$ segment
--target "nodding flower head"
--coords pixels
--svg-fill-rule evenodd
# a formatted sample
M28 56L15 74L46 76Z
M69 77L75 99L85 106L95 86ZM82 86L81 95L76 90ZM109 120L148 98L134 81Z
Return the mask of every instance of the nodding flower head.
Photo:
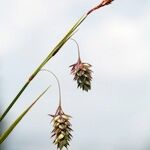
M53 142L56 146L57 144L57 149L63 150L61 149L64 147L68 148L69 144L70 141L72 137L71 132L72 131L71 126L70 120L71 116L68 115L63 112L61 104L62 104L61 99L61 90L59 80L55 74L49 70L45 69L40 70L43 71L45 71L50 73L50 74L54 76L57 82L59 91L59 104L55 113L55 115L49 115L52 117L52 121L53 125L52 136L50 137L54 137L54 141Z
M72 39L70 40L72 40L76 43L78 50L78 59L77 63L74 64L70 66L71 68L71 73L74 77L74 80L77 81L77 87L81 88L82 90L87 91L91 89L91 82L92 78L91 73L92 75L92 70L89 68L93 67L88 63L84 63L81 61L80 52L79 46L76 40Z
M71 70L71 74L73 74L75 82L76 80L77 82L77 87L81 88L82 90L87 91L91 89L91 82L92 78L91 74L92 72L91 68L90 70L91 66L89 63L85 63L81 62L80 58L78 61L78 62L70 66L71 68L72 66Z
M70 141L72 137L71 132L72 131L74 131L71 128L70 118L72 117L64 113L61 107L59 106L55 114L56 115L49 115L53 117L52 120L53 125L52 136L50 137L54 137L54 141L53 142L56 146L57 144L57 149L63 150L62 149L63 147L68 148L69 144Z

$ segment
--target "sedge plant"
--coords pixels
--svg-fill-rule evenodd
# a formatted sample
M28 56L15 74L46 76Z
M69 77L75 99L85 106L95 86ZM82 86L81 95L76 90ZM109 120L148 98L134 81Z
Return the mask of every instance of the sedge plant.
M14 105L19 99L19 97L20 97L31 82L41 70L44 71L43 68L51 59L52 58L59 52L65 43L70 39L74 41L77 44L78 48L78 59L76 63L70 66L71 67L71 73L73 74L74 78L74 79L77 83L77 87L78 87L85 91L89 91L91 89L91 85L92 75L91 77L92 72L90 68L92 67L89 63L85 63L81 61L81 59L79 51L79 46L77 42L72 38L73 36L76 32L81 23L84 22L87 17L91 15L94 11L110 4L114 0L102 0L99 4L94 7L86 12L69 30L66 34L58 43L49 53L45 58L33 72L29 77L20 90L13 99L8 106L0 116L0 123L2 122ZM54 118L52 119L54 126L53 124L54 130L52 131L54 138L55 136L54 143L55 144L56 144L58 149L62 149L64 147L68 148L67 147L69 146L69 142L72 136L71 135L71 130L72 132L70 120L71 117L69 115L65 114L62 108L61 101L61 96L59 92L60 98L59 96L59 105L54 115L50 115ZM4 142L13 130L22 119L36 103L46 92L49 88L48 86L33 102L32 102L30 106L19 115L16 119L0 136L0 144ZM59 86L59 82L57 77L51 71L51 74L53 74L57 80ZM44 70L48 72L50 71L46 70ZM60 91L60 85L59 87L59 91Z

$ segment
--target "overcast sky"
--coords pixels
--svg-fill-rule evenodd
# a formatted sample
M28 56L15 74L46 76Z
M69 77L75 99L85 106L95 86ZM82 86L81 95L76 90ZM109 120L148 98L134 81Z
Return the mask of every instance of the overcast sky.
M60 80L62 91L62 96L64 111L72 116L73 132L73 139L71 143L70 150L79 150L83 149L90 150L150 150L150 91L150 40L150 0L115 0L112 4L90 15L80 27L74 38L79 42L82 60L93 65L92 69L94 73L93 72L92 90L87 93L75 88L76 84L70 74L69 66L77 61L77 50L76 46L72 41L68 41L57 55L44 67L54 72ZM59 1L45 0L0 0L0 37L1 89L2 98L1 103L3 112L33 71L47 55L50 51L65 34L69 29L87 10L96 5L100 1L94 0L63 0ZM58 103L58 90L56 81L52 76L47 73L39 73L39 74L24 93L5 119L5 128L7 128L10 124L35 98L40 92L50 84L53 85L46 94L34 107L15 129L8 138L5 143L8 150L43 150L56 149L50 138L50 133L52 129L50 122L51 118L47 114L54 113Z

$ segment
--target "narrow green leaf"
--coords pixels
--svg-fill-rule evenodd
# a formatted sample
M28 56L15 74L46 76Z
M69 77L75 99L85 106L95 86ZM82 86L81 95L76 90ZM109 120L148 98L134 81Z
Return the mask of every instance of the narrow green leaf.
M34 105L46 92L49 88L49 86L47 89L42 92L30 106L16 119L10 126L0 137L0 144L6 139L16 126L22 119L27 113Z

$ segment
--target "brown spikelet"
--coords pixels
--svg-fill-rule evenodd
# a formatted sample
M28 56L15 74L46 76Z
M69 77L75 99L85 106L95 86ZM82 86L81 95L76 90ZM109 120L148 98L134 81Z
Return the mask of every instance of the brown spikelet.
M91 74L92 72L91 68L90 70L91 66L90 64L81 62L80 58L78 61L78 62L70 66L71 68L72 66L71 73L72 74L74 75L74 80L77 81L77 87L81 88L83 90L87 91L91 89L91 82L92 78Z
M106 5L112 4L111 3L115 0L103 0L103 1L93 8L87 12L87 15L91 14L92 12L100 8L105 6Z
M69 144L70 141L72 137L71 132L72 131L74 130L71 129L71 125L70 120L71 116L65 114L62 109L61 106L59 106L55 114L56 115L49 115L53 117L52 121L53 125L52 136L50 137L54 137L54 141L53 142L56 146L57 144L57 149L63 150L62 149L63 147L68 148Z
M107 5L111 4L112 1L115 1L113 0L103 0L102 3L102 5Z

